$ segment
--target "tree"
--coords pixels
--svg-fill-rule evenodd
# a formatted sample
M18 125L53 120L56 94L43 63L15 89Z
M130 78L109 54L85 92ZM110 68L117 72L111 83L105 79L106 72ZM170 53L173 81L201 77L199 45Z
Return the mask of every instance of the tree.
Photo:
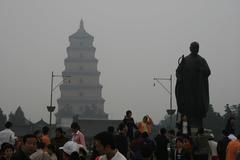
M223 130L225 126L224 125L224 120L222 116L217 112L214 111L213 105L210 104L209 107L206 118L203 120L203 124L204 128L211 129L213 131L213 135L214 134L216 139L219 139L221 136L222 130Z
M22 111L21 106L18 106L18 107L14 114L11 112L9 115L9 122L10 120L13 124L14 125L19 125L17 126L25 125L29 125L32 123L25 118L23 110Z
M4 128L5 122L6 124L7 119L6 115L4 115L2 110L0 107L0 129Z

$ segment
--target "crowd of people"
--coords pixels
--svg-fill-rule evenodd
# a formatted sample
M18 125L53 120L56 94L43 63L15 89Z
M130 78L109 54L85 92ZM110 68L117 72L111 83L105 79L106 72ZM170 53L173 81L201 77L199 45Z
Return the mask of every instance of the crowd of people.
M83 160L87 159L96 160L156 160L236 160L240 160L240 135L236 136L235 135L234 117L230 117L224 130L222 137L219 141L214 141L214 134L206 134L203 128L198 128L197 133L192 133L191 126L186 115L182 115L180 121L177 122L176 129L166 130L166 128L160 128L158 135L153 135L152 130L153 126L153 122L149 115L144 116L142 121L138 123L135 122L132 116L132 112L128 110L124 118L117 128L110 126L93 137L93 142L91 146L86 146L85 137L84 133L81 132L79 124L75 122L71 123L72 136L67 138L62 128L56 128L54 137L49 137L49 128L45 126L31 134L24 135L23 137L16 137L14 132L10 129L14 125L10 122L6 122L4 130L0 131L0 160Z
M0 131L0 160L84 160L88 153L87 147L86 147L84 134L81 132L78 123L74 122L71 124L72 134L72 138L66 138L65 133L61 127L55 129L55 136L52 138L50 138L49 133L49 127L45 126L40 130L36 130L33 134L27 134L22 137L16 137L14 132L11 129L13 124L10 122L6 122L4 130Z

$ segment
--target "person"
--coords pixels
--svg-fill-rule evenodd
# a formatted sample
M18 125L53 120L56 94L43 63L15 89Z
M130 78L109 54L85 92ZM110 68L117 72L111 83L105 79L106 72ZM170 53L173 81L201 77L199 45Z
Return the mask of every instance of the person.
M204 133L204 130L201 126L199 129L198 127L197 135L194 137L192 137L194 142L193 143L193 159L196 160L208 160L209 155L211 151L208 141L208 135L207 137Z
M54 145L53 144L49 144L47 147L48 150L47 150L50 160L59 160L57 157L56 153L56 149Z
M113 135L115 135L115 128L112 126L108 126L107 131Z
M37 139L35 135L31 134L26 134L28 135L23 136L23 141L21 146L14 154L12 158L12 160L31 160L29 156L36 151L36 149Z
M208 110L209 104L209 95L208 78L211 73L208 65L206 60L198 54L199 50L199 42L192 42L190 46L190 54L185 57L183 56L181 61L178 66L176 70L176 76L177 80L175 88L175 92L178 109L178 112L187 116L193 128L198 128L203 126L202 121L206 114Z
M42 141L45 145L45 150L48 150L46 149L47 145L51 144L51 141L49 135L49 127L45 126L42 128L42 132L41 143Z
M38 144L38 143L42 142L42 134L40 130L36 130L36 132L35 130L33 134L36 136L37 140L37 146Z
M12 157L14 152L14 148L13 145L12 145L8 143L3 143L1 146L1 151L0 160L11 160Z
M99 152L101 156L97 157L96 160L127 160L117 149L114 140L114 136L108 132L106 131L102 132L101 132L94 136L94 143L98 152Z
M62 159L65 160L81 160L80 154L80 150L81 148L85 151L87 152L86 148L84 146L73 141L69 141L67 142L61 147L59 149L63 150L63 155Z
M144 116L142 122L138 123L138 129L141 134L144 134L142 133L147 132L149 136L152 132L152 130L153 122L149 115L145 115L147 116Z
M85 141L85 137L83 133L80 131L80 127L78 123L77 122L73 122L71 125L72 133L73 131L72 136L72 141L77 142L75 143L81 144L86 147Z
M4 143L8 143L14 145L15 143L15 139L18 137L15 137L15 133L11 130L11 128L13 124L9 121L8 120L5 124L5 129L1 131L0 132L0 146Z
M176 141L176 145L174 157L175 160L191 160L191 154L185 150L184 146L182 145L184 145L183 140L182 138L177 138Z
M176 130L172 129L168 131L168 136L167 136L169 140L169 141L168 145L170 149L170 153L169 156L170 160L174 160L174 156L175 150L176 140L175 131Z
M234 116L230 116L227 121L225 128L226 131L230 134L236 135L235 134L235 129L236 131L235 122L235 117Z
M226 154L226 160L235 160L237 155L240 150L240 133L237 137L237 140L233 140L228 143Z
M30 159L33 160L50 160L50 156L48 155L47 151L44 151L45 145L46 144L42 142L38 142L37 144L37 148L35 152L34 153L30 155Z
M132 139L133 141L133 136L134 128L137 129L137 127L135 123L133 118L132 117L132 112L131 110L127 110L126 113L125 118L124 116L123 122L127 125L128 129L127 135L131 143Z
M187 116L185 115L181 115L181 119L179 123L177 123L178 133L178 135L185 136L183 137L191 136L191 126L189 121L188 120Z
M166 135L167 132L165 128L161 128L160 130L160 134L158 134L155 138L156 146L155 155L157 160L168 160L168 152L167 148L169 141L169 140Z
M190 137L183 137L183 148L185 152L186 160L192 160L193 159L192 156L192 141Z
M143 160L151 160L153 159L155 147L156 147L154 142L153 140L149 138L149 136L147 132L144 132L142 135L143 142L141 146L140 147L141 154L143 158Z
M222 132L223 135L222 138L218 141L217 146L217 151L219 158L219 160L225 160L226 158L226 151L228 144L231 140L228 138L228 133L229 135L228 131L224 130Z
M131 155L130 156L131 158L129 159L134 160L142 160L143 158L142 154L141 153L141 147L143 144L143 139L140 132L139 131L135 131L134 138L131 143L130 146L129 145Z
M120 153L124 155L127 159L128 153L128 140L127 136L128 128L125 123L120 123L118 127L118 134L114 136L116 145L116 147Z
M210 160L218 160L219 159L217 151L217 143L214 139L214 135L211 133L208 141L210 149L211 149L209 157Z
M67 139L64 135L64 132L61 127L57 128L56 127L55 133L55 137L51 139L51 143L56 149L56 154L58 158L58 160L62 160L62 157L63 151L58 148L61 147L68 141L68 137Z

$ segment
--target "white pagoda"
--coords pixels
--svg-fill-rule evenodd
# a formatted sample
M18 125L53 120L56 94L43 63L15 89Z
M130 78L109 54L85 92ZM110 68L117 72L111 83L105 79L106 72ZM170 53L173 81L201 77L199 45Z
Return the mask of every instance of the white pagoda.
M63 79L63 83L60 87L61 97L57 100L58 104L58 111L56 114L56 122L58 126L64 126L69 127L73 120L73 118L82 119L108 119L108 115L104 111L104 103L105 101L102 97L102 86L99 82L100 73L97 69L97 65L98 61L95 57L95 51L96 49L93 44L94 37L85 31L82 19L80 23L80 27L74 35L69 36L70 46L66 48L68 56L64 61L65 69L62 73Z

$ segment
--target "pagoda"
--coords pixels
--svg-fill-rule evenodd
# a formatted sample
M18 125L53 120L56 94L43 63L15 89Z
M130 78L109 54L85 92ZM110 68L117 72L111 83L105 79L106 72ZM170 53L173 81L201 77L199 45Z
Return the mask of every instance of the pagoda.
M108 115L104 111L104 103L105 101L102 97L102 86L99 82L100 73L97 69L97 65L98 61L95 57L95 53L96 49L93 44L94 37L85 31L84 26L83 19L80 23L80 27L74 35L69 36L70 45L67 49L67 57L64 61L65 69L62 73L63 78L63 82L60 86L60 90L61 94L60 97L57 101L58 105L58 111L56 114L56 122L58 126L64 126L69 127L75 117L79 120L84 119L92 119L96 120L103 119L108 119Z

